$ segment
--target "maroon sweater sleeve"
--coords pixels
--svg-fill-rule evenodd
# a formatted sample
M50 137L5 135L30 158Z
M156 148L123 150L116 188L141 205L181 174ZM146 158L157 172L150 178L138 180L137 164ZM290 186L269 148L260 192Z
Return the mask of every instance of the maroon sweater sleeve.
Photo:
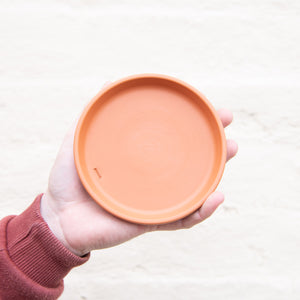
M40 205L41 195L39 195L28 209L18 216L8 216L0 221L0 299L31 299L57 299L63 290L63 279L73 267L80 265L87 261L90 255L79 257L70 252L53 234L40 214Z

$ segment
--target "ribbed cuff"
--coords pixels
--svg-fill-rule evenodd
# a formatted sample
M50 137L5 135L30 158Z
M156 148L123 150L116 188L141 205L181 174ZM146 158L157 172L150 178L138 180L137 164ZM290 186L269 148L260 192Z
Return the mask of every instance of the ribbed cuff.
M58 287L62 280L72 268L80 265L84 263L88 260L89 254L83 257L78 257L68 250L54 235L40 214L40 203L42 195L39 195L35 200L31 206L20 215L15 217L10 220L7 226L7 250L10 257L14 264L28 277L42 286L52 288Z

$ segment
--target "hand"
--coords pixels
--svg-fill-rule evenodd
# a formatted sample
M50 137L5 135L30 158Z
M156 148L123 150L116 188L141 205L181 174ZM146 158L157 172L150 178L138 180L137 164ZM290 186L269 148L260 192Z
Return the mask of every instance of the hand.
M50 174L48 188L41 201L41 214L56 237L71 251L78 256L83 256L92 250L115 246L143 233L156 230L175 230L185 228L189 228L201 222L210 216L224 200L223 194L219 192L215 192L211 194L201 207L197 211L182 219L171 223L159 225L144 225L131 223L120 219L112 215L106 211L91 198L82 185L77 173L74 162L73 151L73 141L75 126L66 135ZM218 111L219 115L224 127L228 126L232 121L232 115L230 111L223 109ZM233 157L237 151L237 144L231 140L227 140L227 161Z

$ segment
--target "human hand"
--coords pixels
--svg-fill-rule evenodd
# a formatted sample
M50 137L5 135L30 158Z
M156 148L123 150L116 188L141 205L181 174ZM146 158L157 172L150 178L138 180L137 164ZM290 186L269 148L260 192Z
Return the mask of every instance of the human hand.
M131 223L116 217L105 210L91 198L82 185L77 173L74 162L73 151L73 144L75 124L68 133L67 133L50 174L48 188L41 201L41 214L54 234L70 251L79 256L83 256L92 250L115 246L141 234L146 232L158 230L173 230L189 228L201 222L210 216L224 200L224 195L218 191L211 194L199 209L190 215L180 220L171 223L158 225L144 225ZM224 127L228 126L232 121L232 114L229 110L221 109L218 113ZM227 140L227 161L233 157L237 151L237 144L231 140Z

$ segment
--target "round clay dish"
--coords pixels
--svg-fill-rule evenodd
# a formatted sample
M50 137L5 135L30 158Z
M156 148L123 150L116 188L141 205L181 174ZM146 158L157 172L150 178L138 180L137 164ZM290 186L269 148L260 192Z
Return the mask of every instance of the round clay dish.
M160 224L177 220L188 215L200 207L206 199L216 188L222 176L226 159L226 142L222 124L215 110L203 94L181 80L169 76L154 74L143 74L128 77L112 83L99 92L86 107L77 125L74 142L74 154L77 171L83 185L92 198L105 209L114 215L127 221L145 224Z

